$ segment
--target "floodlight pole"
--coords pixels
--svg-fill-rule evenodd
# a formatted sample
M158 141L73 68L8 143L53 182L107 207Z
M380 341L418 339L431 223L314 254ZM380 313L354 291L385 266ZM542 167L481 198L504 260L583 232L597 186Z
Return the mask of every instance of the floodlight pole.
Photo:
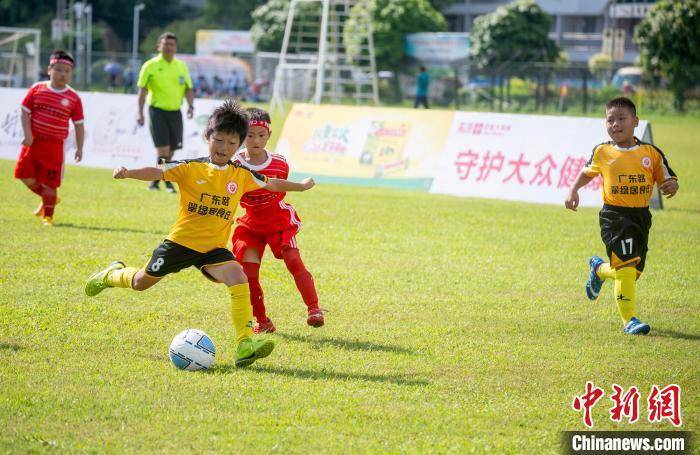
M92 33L93 17L92 4L85 5L84 11L87 16L86 35L87 39L86 46L86 61L85 65L86 79L86 85L89 90L92 78Z
M84 7L85 6L83 2L76 2L74 5L76 21L75 22L76 29L75 33L76 37L76 53L75 51L76 65L78 68L76 81L79 86L82 86L84 82L83 73L84 39L82 26Z
M137 74L138 43L139 37L139 27L140 13L145 7L145 3L140 3L135 5L134 4L133 15L133 22L132 45L132 71ZM133 77L134 83L135 83L137 77Z

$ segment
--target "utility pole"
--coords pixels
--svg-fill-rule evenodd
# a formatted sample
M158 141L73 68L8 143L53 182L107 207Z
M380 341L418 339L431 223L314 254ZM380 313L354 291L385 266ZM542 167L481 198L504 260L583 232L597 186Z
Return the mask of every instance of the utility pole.
M137 63L138 65L138 53L139 31L139 27L140 13L145 7L145 3L141 3L134 5L133 14L133 22L132 45L132 70L135 75L138 74ZM136 77L134 77L134 84L136 81Z

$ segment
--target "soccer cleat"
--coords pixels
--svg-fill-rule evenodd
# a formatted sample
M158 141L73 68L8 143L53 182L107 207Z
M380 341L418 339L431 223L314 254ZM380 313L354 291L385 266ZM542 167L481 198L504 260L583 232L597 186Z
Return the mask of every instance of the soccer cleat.
M636 335L646 335L650 332L650 328L649 324L641 322L641 321L634 317L633 316L625 326L623 330L625 334Z
M325 322L324 319L324 310L319 308L311 308L308 310L307 325L314 327L319 327L323 326Z
M123 269L126 265L120 261L113 261L107 268L92 275L88 279L86 283L85 290L86 295L91 297L96 295L106 288L111 287L105 280L109 272L113 270Z
M253 333L257 334L264 333L274 333L276 329L271 319L269 318L268 317L266 321L261 323L259 321L253 328Z
M172 182L167 181L169 182L165 182L165 187L167 192L172 194L176 194L177 192L175 188L172 183Z
M33 211L34 216L41 216L43 213L43 201L42 201L34 212ZM60 197L57 197L56 202L57 205L61 200Z
M54 224L53 218L51 217L43 217L42 220L42 225L45 226L52 227Z
M156 191L160 189L159 185L159 181L156 180L151 182L148 187L149 190L154 190Z
M588 279L586 283L586 294L589 300L596 300L598 297L603 284L605 280L598 277L596 272L599 266L604 263L603 259L599 257L594 255L589 260L590 271Z
M274 350L274 341L264 338L246 338L240 342L236 350L235 359L235 363L236 367L245 367L250 365L257 360L268 356Z

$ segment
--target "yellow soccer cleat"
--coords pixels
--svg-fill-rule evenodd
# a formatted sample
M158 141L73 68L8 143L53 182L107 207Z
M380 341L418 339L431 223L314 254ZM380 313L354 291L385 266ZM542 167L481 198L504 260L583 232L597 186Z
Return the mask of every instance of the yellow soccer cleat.
M96 295L108 287L113 287L106 283L106 278L109 272L113 270L122 269L126 266L122 261L114 261L105 269L95 273L89 277L86 283L85 290L86 295L91 297Z
M51 227L54 225L54 222L52 217L43 217L42 220L42 225L46 226Z
M235 363L236 367L245 367L250 365L257 360L268 356L274 350L274 341L264 338L246 338L240 342L237 348L235 356Z

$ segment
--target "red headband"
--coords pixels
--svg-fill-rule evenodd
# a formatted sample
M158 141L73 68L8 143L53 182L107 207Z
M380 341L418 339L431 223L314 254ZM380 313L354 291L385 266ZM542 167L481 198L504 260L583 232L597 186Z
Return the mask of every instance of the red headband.
M52 65L59 63L65 64L71 67L71 69L74 65L73 62L72 62L69 60L61 58L51 58L49 64Z
M263 127L269 131L270 127L270 123L267 122L262 120L250 120L249 123L249 127L258 126L259 126Z

